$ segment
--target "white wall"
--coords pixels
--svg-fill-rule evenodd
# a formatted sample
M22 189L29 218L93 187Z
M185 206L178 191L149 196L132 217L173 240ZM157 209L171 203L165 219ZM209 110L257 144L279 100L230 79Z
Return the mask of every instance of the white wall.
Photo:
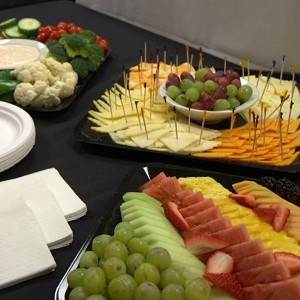
M202 47L204 51L222 58L226 55L231 62L239 63L249 53L251 67L261 66L266 70L271 68L273 59L277 60L276 69L280 70L283 55L285 55L285 71L290 71L290 65L295 65L298 73L300 66L299 52L300 46L300 0L252 0L248 1L242 0L180 0L75 0L80 4L161 35L195 48Z

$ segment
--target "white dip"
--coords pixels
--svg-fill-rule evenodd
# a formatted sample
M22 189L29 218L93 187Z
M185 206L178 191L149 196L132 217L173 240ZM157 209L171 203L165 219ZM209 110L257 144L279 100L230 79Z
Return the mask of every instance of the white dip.
M12 44L10 45L6 44L4 45L0 45L0 68L4 69L5 68L14 68L28 61L34 61L39 58L40 53L39 52L36 48L31 46L25 45L16 45Z

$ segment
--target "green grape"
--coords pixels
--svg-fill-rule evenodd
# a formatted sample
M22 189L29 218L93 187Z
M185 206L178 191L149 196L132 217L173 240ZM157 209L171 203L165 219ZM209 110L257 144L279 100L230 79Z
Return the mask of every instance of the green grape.
M79 262L79 266L82 268L87 268L95 266L98 266L98 257L95 252L91 251L85 251L81 256Z
M126 245L128 242L133 236L133 230L132 230L128 228L122 227L124 228L119 228L114 231L114 236L113 236L115 240L119 241L124 244Z
M98 262L98 266L102 268L103 268L104 262L105 264L105 260L103 257L99 259Z
M128 255L128 250L126 246L122 243L118 241L112 241L105 247L104 256L104 258L105 260L111 257L118 257L125 261Z
M133 232L134 232L134 228L132 224L131 223L126 221L121 221L123 222L119 222L116 226L115 225L114 232L119 229L122 228L126 228L132 231Z
M237 85L229 84L226 86L227 92L227 96L230 97L235 97L237 94L238 88L235 86Z
M188 101L195 102L199 99L200 93L198 89L194 87L190 87L192 88L188 88L185 93L185 96Z
M170 85L167 89L167 94L170 98L174 99L181 93L181 89L179 87L172 85Z
M143 263L145 262L145 257L140 253L133 253L129 255L126 260L127 273L132 276L134 276L134 273L137 267Z
M219 111L230 110L231 108L229 101L226 99L219 99L214 103L213 110L215 111Z
M193 86L193 81L190 79L187 78L183 79L180 83L180 87L182 91L186 91L189 88Z
M154 283L150 282L143 282L137 287L135 295L135 300L160 300L161 298L161 294L159 288Z
M214 91L218 88L218 84L214 81L212 80L208 80L206 81L205 82L203 87L203 91L210 95L212 95Z
M138 284L142 284L140 283L145 282L149 281L152 282L157 285L160 281L160 273L156 266L150 263L145 262L137 267L134 273L134 278L137 283Z
M201 80L210 72L209 69L210 68L199 68L195 73L195 79L200 81Z
M244 85L240 87L237 92L237 98L243 103L247 101L251 98L253 91L251 87L247 85Z
M238 98L234 97L230 97L226 99L229 101L231 109L232 108L238 108L236 107L240 106L240 100L239 102Z
M68 285L72 288L74 288L78 286L82 286L83 282L83 278L85 274L87 269L83 268L77 268L73 270L69 273L69 274L67 278Z
M136 291L137 285L136 281L131 276L127 274L124 274L111 280L108 285L108 294L111 300L134 300Z
M102 295L98 294L94 294L89 296L85 299L88 300L106 300L106 298Z
M209 283L203 278L198 277L200 278L197 278L193 279L186 284L185 290L185 294L186 300L208 300L210 297L211 291L211 287Z
M110 280L121 275L126 273L126 266L123 260L117 257L109 257L105 262L103 266L103 269L107 279Z
M185 96L184 94L180 94L175 98L175 102L179 104L179 105L186 106L187 106L188 102L188 101Z
M185 291L183 287L183 286L177 284L171 283L164 287L161 293L161 300L175 300L173 299L180 300L185 300Z
M146 262L150 263L156 266L160 272L169 267L170 267L171 263L171 257L169 253L165 248L161 247L155 247L150 249L149 249L148 253L146 257Z
M182 285L184 288L185 280L185 279L182 273L178 270L174 269L171 267L166 269L161 273L160 286L163 288L169 284L173 283L178 285Z
M86 299L89 295L87 291L86 292L82 286L77 286L79 287L76 287L70 291L68 299L71 300L86 300Z
M91 294L94 294L99 293L104 289L106 282L106 277L104 271L99 267L92 267L88 268L85 275L83 279L83 286L86 291Z
M92 244L92 249L100 259L101 256L102 258L104 254L104 250L107 244L111 242L113 240L112 236L106 234L102 234L102 235L97 236L93 239Z
M193 87L197 88L201 94L202 90L203 92L204 87L204 83L201 81L195 81L192 86Z
M148 249L149 247L147 242L143 239L139 237L134 237L128 242L127 247L129 251L129 253L139 253L146 257L147 253L148 253Z

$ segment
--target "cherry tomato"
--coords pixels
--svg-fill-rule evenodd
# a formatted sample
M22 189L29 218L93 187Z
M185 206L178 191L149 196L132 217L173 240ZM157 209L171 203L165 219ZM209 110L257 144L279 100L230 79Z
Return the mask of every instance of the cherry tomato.
M48 34L41 32L42 33L38 33L36 39L38 41L42 43L44 43L48 40L49 36Z
M100 44L101 39L102 40L101 36L97 35L96 38L96 42L99 46Z
M61 21L60 23L59 21L56 27L62 29L67 30L68 26L68 23L66 22Z
M52 31L56 29L55 26L53 26L47 25L49 26L40 27L38 31L38 33L45 33L49 35Z
M100 40L99 44L102 48L104 52L104 54L106 54L108 50L108 45L109 47L108 41L104 39Z
M58 28L56 31L58 36L59 36L59 38L64 34L68 33L67 32L66 30L62 28Z
M54 40L56 40L60 38L60 34L59 34L58 30L55 30L51 32L49 36L49 39Z

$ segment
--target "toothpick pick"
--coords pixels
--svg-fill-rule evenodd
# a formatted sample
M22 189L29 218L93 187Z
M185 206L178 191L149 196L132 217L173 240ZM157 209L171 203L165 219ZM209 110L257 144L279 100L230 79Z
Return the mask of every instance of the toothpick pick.
M247 72L248 80L249 82L250 77L249 79L250 75L250 55L248 54L246 54L245 59L247 68Z
M175 124L175 130L176 138L178 141L178 136L177 121L177 111L175 106L174 105L173 109L175 116L174 122Z
M259 103L262 101L263 97L269 83L271 76L270 72L269 74L268 72L267 79L267 80L264 88L260 98Z
M186 43L185 47L186 51L186 59L188 65L189 63L189 55L190 57L189 52L189 47Z
M135 101L135 104L137 113L138 121L139 121L140 129L142 129L142 127L141 123L138 109L138 105L139 101Z
M244 69L245 65L245 61L243 59L240 63L240 64L242 71L242 78L244 78L245 74Z
M169 107L170 106L166 105L166 112L169 125L171 127L170 117L169 112ZM166 104L166 96L163 96L163 99Z
M193 63L193 57L194 57L192 53L191 55L189 67L189 72L191 72L191 70Z
M203 54L202 47L200 47L199 50L199 64L198 68L203 68Z
M191 108L189 105L188 109L189 113L188 114L188 132L190 132L191 122Z
M110 91L111 90L107 89L109 101L110 111L112 121L113 121L113 117L112 106L111 98Z
M258 74L257 78L256 87L258 86L260 78L261 78L262 72L263 70L260 66L258 69Z
M279 144L281 158L283 161L283 147L282 132L282 114L284 113L280 112L279 123L279 139L280 143Z
M172 71L173 65L173 56L171 55L169 59L170 59L170 73L174 72Z
M202 116L201 131L200 130L199 145L200 145L202 138L204 127L206 119L207 115L208 117L208 112L205 110L204 109Z
M145 119L144 112L143 108L141 108L141 112L144 126L145 131L147 139L148 140L149 139L148 134L146 123Z
M248 129L249 143L251 142L251 122L252 124L251 118L252 114L252 110L250 107L248 110Z
M157 47L156 50L156 62L158 65L159 61L159 47Z
M291 100L289 110L288 120L287 124L286 137L288 136L289 130L290 121L291 117L292 107L294 103L292 100L291 98Z
M167 56L166 47L164 44L163 57L163 63L166 64L166 58Z
M282 79L284 68L285 55L283 55L281 64L280 79L280 85L282 81Z
M147 58L147 44L145 41L144 46L144 60L145 66L146 68Z
M254 131L253 143L252 150L252 157L254 154L255 149L256 151L257 141L257 129L258 119L258 115L254 115L256 114L253 111L253 115Z
M224 73L226 73L227 67L227 57L225 54L224 59L224 70L223 68Z
M126 123L128 122L127 117L127 116L124 106L122 98L122 94L120 92L119 95L120 99L123 112Z
M146 94L147 84L145 81L143 85L144 87L144 104L143 105L145 109L146 99Z
M177 46L176 49L176 55L175 60L176 70L177 75L178 73L179 59L179 50Z
M232 130L234 126L236 118L236 114L234 113L235 109L234 107L232 110L232 111L230 123L230 136L232 136Z

